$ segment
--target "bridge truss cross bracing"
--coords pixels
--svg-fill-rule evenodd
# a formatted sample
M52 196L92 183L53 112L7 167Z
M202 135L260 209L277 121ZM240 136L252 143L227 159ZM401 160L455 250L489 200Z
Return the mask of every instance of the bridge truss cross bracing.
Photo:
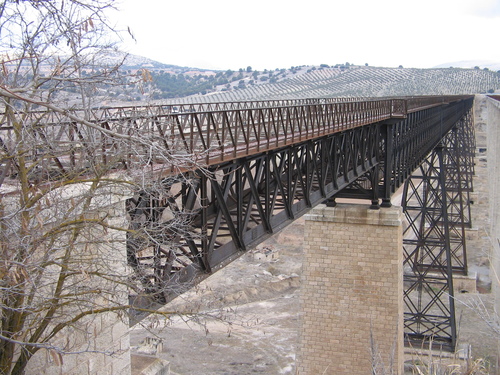
M467 195L472 189L473 164L470 156L474 148L471 121L472 97L429 97L375 99L322 99L122 108L107 108L90 111L36 112L23 115L26 124L32 127L32 149L24 155L26 164L35 172L39 164L46 166L47 176L33 174L34 183L77 179L88 174L88 165L99 165L105 168L132 170L145 167L141 162L148 160L152 186L137 192L127 203L130 216L130 229L127 248L129 261L141 286L156 302L163 303L277 231L318 203L344 196L371 200L373 208L390 205L391 196L407 181L405 211L412 228L419 227L411 236L421 239L436 239L441 242L437 255L430 251L410 249L410 243L405 244L406 264L415 274L417 285L405 294L416 307L406 318L409 337L424 339L444 332L442 341L454 345L452 323L437 323L427 307L429 297L414 299L414 290L433 289L427 279L432 272L441 272L445 289L431 298L443 312L443 320L452 321L450 304L441 298L452 291L450 272L466 272L465 246L463 228L471 224ZM14 124L0 123L0 144L3 157L0 161L0 185L16 175L15 149L16 145ZM159 148L166 155L176 155L191 162L181 167L155 157L151 148ZM435 191L433 199L419 197L419 186ZM433 230L432 237L425 232L428 225L412 217L429 217ZM409 180L415 169L423 173ZM432 211L428 206L432 206L433 215L424 216L422 212ZM139 139L137 144L129 144L128 139ZM439 230L445 223L449 224L447 230Z
M138 236L129 238L129 259L139 273L147 288L159 301L169 300L173 287L192 279L193 275L200 272L210 273L247 249L257 244L319 203L332 196L375 168L379 162L380 126L376 124L336 133L317 139L243 158L211 167L203 173L193 172L190 179L177 186L175 178L164 179L165 194L161 197L144 190L128 202L134 228L139 233L141 224L149 234L150 241L146 243ZM170 222L161 223L159 219L166 211L173 213L173 220L186 225L186 231L165 235L174 225Z
M408 113L405 119L380 121L327 135L211 166L207 173L193 172L190 180L178 187L174 178L164 179L165 193L163 197L155 197L145 190L129 201L132 223L146 223L162 234L151 243L143 243L137 237L129 240L129 259L141 276L149 293L161 302L169 299L195 278L211 273L304 213L316 204L337 197L360 197L370 199L376 209L380 198L383 206L388 204L393 193L405 183L403 206L409 224L405 232L418 239L418 243L432 241L440 243L419 258L411 248L413 239L405 240L405 267L414 271L405 275L405 293L407 341L412 343L432 338L443 347L452 348L456 340L454 313L449 297L452 293L452 272L467 273L464 228L470 225L469 193L472 188L473 161L471 156L474 151L471 112L472 100L465 100ZM158 223L165 210L172 212L189 226L184 235L175 232L165 237L165 229ZM416 175L410 178L415 170L429 172L433 177L424 178L428 186L439 192L425 198L416 197L423 188ZM423 297L422 290L436 291L435 276L430 270L441 272L443 287L431 296ZM414 210L433 212L432 223L422 221L420 212L415 220L411 218ZM444 324L433 315L436 308L440 309ZM421 206L412 205L415 199ZM440 263L428 260L438 258Z

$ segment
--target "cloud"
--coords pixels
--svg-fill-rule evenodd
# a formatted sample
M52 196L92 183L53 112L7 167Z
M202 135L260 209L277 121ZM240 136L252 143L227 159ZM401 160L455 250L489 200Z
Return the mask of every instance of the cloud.
M232 0L191 0L187 2L167 2L159 0L124 0L119 18L120 23L131 27L138 41L137 45L129 44L128 50L166 63L203 68L216 67L222 70L244 68L249 65L259 70L289 67L293 65L350 63L390 66L430 67L447 61L479 59L500 60L499 52L495 51L488 41L496 32L498 22L493 18L500 14L500 2L491 0L423 0L418 2L406 0L374 0L338 1L311 0L299 3L282 0L255 0L251 2L236 2ZM484 38L476 38L479 32L483 34Z
M468 10L474 15L480 17L493 18L500 17L500 1L496 0L475 0L469 3Z

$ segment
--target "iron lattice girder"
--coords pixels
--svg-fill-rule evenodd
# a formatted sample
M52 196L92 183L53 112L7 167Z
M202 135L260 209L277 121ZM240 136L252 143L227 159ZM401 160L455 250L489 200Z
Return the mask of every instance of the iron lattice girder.
M438 144L453 127L457 123L464 120L464 116L471 111L473 98L459 102L455 102L439 107L434 107L408 114L407 118L400 122L387 124L385 128L384 162L384 174L381 195L385 201L389 202L391 196L409 177L418 167L424 159Z
M470 201L469 194L472 188L474 141L471 109L469 108L442 140L439 146L434 149L423 162L415 173L405 183L402 201L403 210L407 223L404 233L404 275L405 335L407 342L414 344L431 344L453 350L456 343L456 326L453 293L453 272L467 274L467 262L465 236L465 227L470 226Z
M389 124L375 123L326 135L319 133L317 138L239 158L208 167L208 173L190 172L187 179L171 177L162 181L157 188L143 191L128 202L134 235L129 238L129 259L146 291L160 302L167 300L172 290L189 286L194 277L212 272L243 251L256 244L318 203L333 196L347 187L355 185L366 190L371 189L375 199L379 189L372 189L380 184L380 191L390 197L391 190L403 180L402 176L409 176L414 167L439 140L470 107L472 101L467 99L435 107L431 106L419 112L409 112L407 118Z
M452 226L457 222L459 226L471 227L470 202L470 194L473 190L474 161L475 145L474 133L472 127L467 125L472 123L472 113L470 110L465 117L460 120L450 133L444 138L442 143L444 147L443 160L447 173L446 184L449 200L448 216Z
M193 173L187 181L167 179L154 191L143 191L128 202L132 225L135 235L129 238L129 262L136 270L143 287L160 302L168 300L173 290L181 284L190 281L197 275L212 272L223 264L306 212L312 207L328 198L378 166L380 135L379 124L360 127L302 143L211 167L208 174Z
M446 104L439 107L430 106L419 111L409 113L403 120L397 121L393 120L382 122L381 144L377 146L381 153L379 169L357 181L339 194L339 196L351 198L372 199L373 208L377 205L380 197L383 201L382 205L390 205L391 196L409 177L431 151L457 123L465 122L469 119L473 102L473 98L462 101ZM474 147L469 146L473 143L473 134L468 127L464 127L465 134L460 133L460 143L469 156L474 151ZM469 174L474 161L469 157L460 160L460 168L467 168ZM461 151L461 156L465 153Z

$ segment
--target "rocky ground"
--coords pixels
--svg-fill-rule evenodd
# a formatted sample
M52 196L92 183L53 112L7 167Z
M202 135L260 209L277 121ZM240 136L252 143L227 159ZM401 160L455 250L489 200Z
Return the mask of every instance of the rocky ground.
M165 307L166 310L185 311L195 312L194 316L177 317L168 322L145 322L145 324L156 324L155 333L163 339L163 351L160 355L170 362L171 370L176 373L184 375L275 374L295 374L295 359L298 336L299 308L299 277L302 260L303 219L299 219L279 234L271 238L254 250L244 255ZM132 345L136 345L147 336L151 336L151 331L137 326L132 332Z

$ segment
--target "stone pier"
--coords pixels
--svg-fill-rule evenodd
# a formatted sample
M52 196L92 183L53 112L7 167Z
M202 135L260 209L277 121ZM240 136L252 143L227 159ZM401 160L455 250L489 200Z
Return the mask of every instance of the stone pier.
M371 374L373 368L393 370L395 374L403 374L403 279L402 228L401 209L397 207L370 210L368 205L340 204L335 207L319 206L306 215L304 245L305 255L301 295L302 313L298 365L298 373L302 375Z
M86 375L115 374L126 375L131 373L130 338L127 310L114 312L98 312L117 306L125 306L129 305L127 283L129 272L127 267L126 230L128 223L125 201L130 195L127 189L118 184L103 189L102 193L94 197L93 202L84 214L86 218L102 222L103 226L94 226L88 225L82 229L82 238L71 254L76 260L67 262L68 267L75 267L81 261L81 277L74 279L75 289L84 290L99 288L103 293L94 293L73 302L61 314L61 321L68 321L82 311L87 310L94 305L97 313L88 315L73 323L68 323L49 343L55 346L54 350L41 349L30 359L25 374L47 375L51 374L70 375ZM76 201L86 194L89 188L89 184L74 184L65 189L58 189L57 196L66 196L60 203L70 206L71 198ZM58 219L56 207L48 207L53 211L52 216ZM44 281L50 285L55 281L48 279ZM92 276L93 272L104 277ZM52 323L59 323L58 317Z

